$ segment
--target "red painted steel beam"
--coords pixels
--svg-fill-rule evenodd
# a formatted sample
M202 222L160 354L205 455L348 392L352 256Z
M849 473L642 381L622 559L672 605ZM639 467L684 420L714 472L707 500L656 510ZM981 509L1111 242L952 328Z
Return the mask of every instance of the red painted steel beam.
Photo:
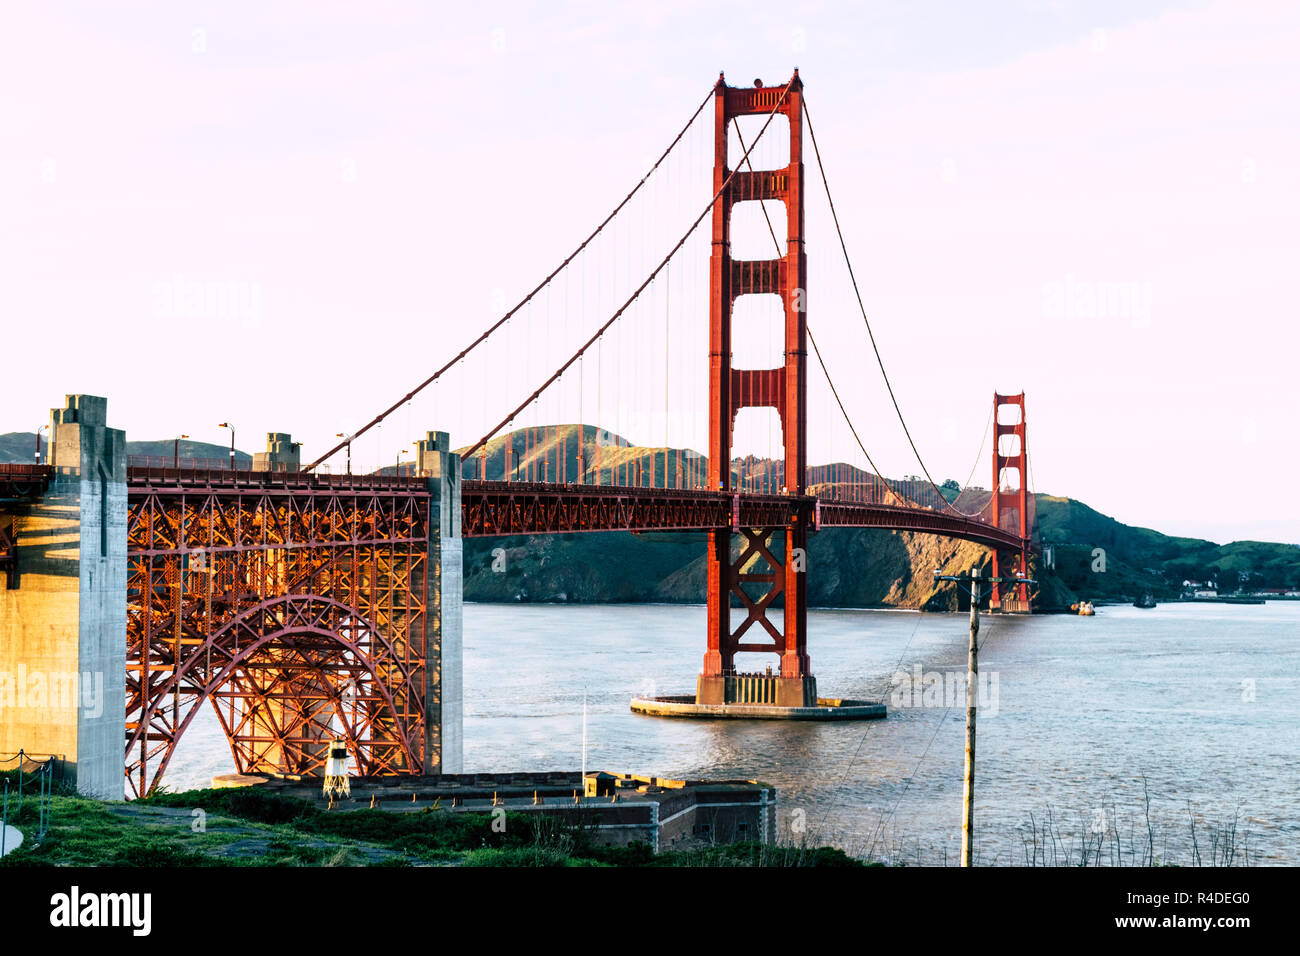
M29 500L40 496L46 489L53 474L53 467L49 465L21 464L8 464L0 463L0 500Z
M1018 534L940 511L863 503L817 502L815 498L646 488L466 481L462 483L462 532L465 537L605 531L729 531L745 528L778 528L800 525L812 529L815 510L819 527L863 527L937 534L971 540L985 545L1020 548L1023 543Z
M127 717L126 763L131 792L142 796L160 779L175 748L198 709L213 706L241 772L320 773L327 740L341 734L360 769L367 773L417 773L422 769L427 615L429 493L424 479L238 472L132 468L129 475L126 667Z
M822 500L819 506L819 527L860 527L934 534L968 540L990 547L1028 547L1028 542L1015 533L985 523L944 512L925 509L875 504L834 502Z
M859 527L928 533L967 539L989 546L1019 549L1029 544L1013 531L939 511L877 504L838 502L805 497L648 488L483 481L467 480L462 483L462 530L465 537L623 530L634 531L732 530L802 524L813 529L813 510L818 512L817 527ZM205 484L155 485L133 474L128 491L130 498L184 493L192 502L209 493L215 502L309 494L312 489L276 487L213 487ZM318 537L245 540L226 543L194 543L188 547L236 551L261 548L315 547L355 543L388 544L419 540L406 537L368 534L360 537ZM403 491L386 482L368 493L364 488L341 483L328 494L350 499L372 495L377 499L428 498L422 479L400 479L408 486ZM160 554L186 549L176 545L133 547L133 553ZM346 476L311 476L307 477L341 479Z

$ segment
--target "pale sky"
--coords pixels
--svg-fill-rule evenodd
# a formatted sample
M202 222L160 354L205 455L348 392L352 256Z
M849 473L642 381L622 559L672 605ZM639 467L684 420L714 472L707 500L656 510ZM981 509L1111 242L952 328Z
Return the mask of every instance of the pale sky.
M183 3L8 3L0 46L0 311L5 327L0 431L32 430L71 391L108 396L110 421L133 439L229 440L217 422L235 422L241 448L257 451L267 431L291 431L309 458L398 398L540 281L640 178L724 70L732 85L783 84L797 65L869 316L911 431L934 476L990 484L989 446L977 457L993 391L1026 391L1033 489L1076 497L1125 522L1220 541L1249 538L1300 542L1300 512L1287 494L1300 465L1296 367L1300 237L1300 6L1285 3L713 4L691 1L649 4ZM712 136L707 113L645 190L643 215L517 322L507 346L460 372L353 450L360 463L388 463L424 429L443 428L468 445L536 387L615 308L708 203ZM532 421L575 420L598 421L641 444L704 445L707 235L698 233L601 354L533 412ZM809 321L872 457L891 476L918 472L879 379L805 137ZM815 372L810 403L810 461L855 460ZM751 216L735 241L756 258L772 253L764 224ZM736 450L767 453L772 428L744 426ZM766 137L754 156L776 156Z

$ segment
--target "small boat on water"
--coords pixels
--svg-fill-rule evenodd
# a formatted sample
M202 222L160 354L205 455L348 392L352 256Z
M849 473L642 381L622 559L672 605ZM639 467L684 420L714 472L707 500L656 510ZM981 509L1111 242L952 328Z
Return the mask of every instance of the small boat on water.
M1089 601L1084 601L1079 603L1071 605L1071 611L1075 611L1080 616L1092 616L1096 613L1093 604Z
M1155 608L1157 603L1153 596L1149 593L1143 593L1138 599L1134 601L1134 607L1145 609Z

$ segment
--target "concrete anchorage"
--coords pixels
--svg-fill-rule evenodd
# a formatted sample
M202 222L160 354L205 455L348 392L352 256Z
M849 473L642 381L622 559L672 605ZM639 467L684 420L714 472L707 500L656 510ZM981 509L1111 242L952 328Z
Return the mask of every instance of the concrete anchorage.
M0 499L0 515L12 529L15 569L0 588L0 758L23 752L33 757L55 756L61 763L64 777L83 795L116 800L124 797L127 540L127 458L124 431L106 426L107 401L100 396L71 395L65 408L52 410L49 483L39 496L26 500ZM463 770L462 669L463 563L459 456L451 452L447 432L430 432L419 444L418 467L431 492L427 560L425 774L458 773ZM269 433L266 451L255 456L255 471L296 471L300 469L299 447L287 433Z
M0 757L18 752L59 758L64 777L83 795L118 801L124 797L127 518L125 432L106 426L106 398L70 394L65 408L52 410L50 449L53 472L44 495L22 505L0 504L12 512L17 568L14 589L0 588Z

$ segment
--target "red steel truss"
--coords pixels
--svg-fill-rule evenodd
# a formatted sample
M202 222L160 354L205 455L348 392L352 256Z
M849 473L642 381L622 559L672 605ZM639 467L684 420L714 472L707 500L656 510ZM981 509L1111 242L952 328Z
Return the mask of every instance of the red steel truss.
M815 527L860 527L934 534L965 539L993 548L1019 548L1025 543L1017 534L981 521L942 511L916 507L820 501L816 507L818 514Z
M130 793L146 795L161 778L183 734L204 702L210 702L227 736L238 772L321 773L330 739L344 738L360 773L419 773L423 769L429 495L424 481L378 477L133 468L128 471L127 690L126 769Z
M465 537L605 531L717 531L724 536L756 528L779 528L798 523L812 529L832 527L857 527L930 533L972 540L991 547L1019 548L1022 542L1016 533L943 511L897 505L827 501L808 496L785 496L629 487L572 485L466 480L462 482L462 532Z
M620 530L635 531L711 530L717 528L739 528L743 523L784 524L805 504L784 496L737 495L724 493L622 486L565 485L467 480L462 483L462 534L467 537L513 534Z

